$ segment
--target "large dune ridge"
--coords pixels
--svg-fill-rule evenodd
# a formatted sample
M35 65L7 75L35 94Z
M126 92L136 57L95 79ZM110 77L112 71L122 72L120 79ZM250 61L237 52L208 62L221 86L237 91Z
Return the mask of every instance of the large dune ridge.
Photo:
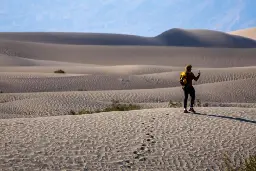
M5 170L52 170L56 171L67 170L92 171L137 170L158 171L167 170L199 170L223 170L224 166L223 154L228 153L234 166L239 166L243 159L256 154L256 48L252 48L253 40L216 31L202 30L171 29L153 38L131 35L88 33L0 33L0 169ZM200 80L193 82L196 92L196 114L182 112L183 92L179 83L179 75L187 64L192 64L195 76L201 70ZM141 109L130 111L115 111L78 115L73 114L83 110L96 111L111 106L113 100L117 100L121 103L140 105ZM170 100L178 105L169 107ZM57 70L62 70L66 73L53 73Z
M175 28L166 31L154 37L144 37L136 35L97 33L47 33L43 32L33 33L0 33L0 40L23 41L29 42L46 43L63 44L86 45L113 45L117 46L124 45L163 46L170 46L193 47L213 47L224 48L222 47L231 48L256 48L256 41L242 36L232 35L222 32L210 30L194 29L183 29Z
M236 35L245 37L256 40L256 27L252 28L244 29L242 29L234 31L228 32L228 33L232 35Z

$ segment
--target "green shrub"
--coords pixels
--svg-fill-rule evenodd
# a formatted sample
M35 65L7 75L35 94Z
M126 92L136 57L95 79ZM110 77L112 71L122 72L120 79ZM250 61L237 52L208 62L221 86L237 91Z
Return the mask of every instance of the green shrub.
M103 112L116 111L123 111L136 110L141 109L141 107L137 105L129 104L121 104L117 103L119 104L115 104L113 105L112 103L111 107L108 107L103 110Z
M76 112L74 110L70 110L69 115L76 115Z
M85 89L78 89L78 91L88 91Z
M77 113L75 113L75 115L86 114L98 113L103 112L118 111L122 111L137 110L141 109L142 108L138 105L130 104L120 104L119 101L113 100L112 99L112 103L111 106L106 108L102 110L98 110L92 111L85 109L82 110Z
M65 73L65 71L64 71L60 69L61 70L57 70L53 72L55 73Z
M250 156L249 158L245 159L245 160L242 164L242 165L237 168L234 167L230 158L230 156L229 158L226 154L224 158L225 167L225 171L256 171L256 155L254 156Z
M79 110L78 114L90 114L95 113L93 111L89 111L89 110L84 109L80 111Z

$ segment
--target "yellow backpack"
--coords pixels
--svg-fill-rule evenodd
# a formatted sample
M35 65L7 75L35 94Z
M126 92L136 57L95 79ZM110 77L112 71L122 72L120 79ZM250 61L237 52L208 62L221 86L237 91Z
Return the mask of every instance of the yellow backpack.
M180 73L180 83L183 87L184 86L187 84L187 73L184 71Z

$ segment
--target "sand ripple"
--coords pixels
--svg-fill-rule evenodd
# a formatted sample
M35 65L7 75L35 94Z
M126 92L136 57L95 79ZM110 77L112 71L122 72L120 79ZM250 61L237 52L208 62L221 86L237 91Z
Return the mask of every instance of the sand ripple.
M255 152L256 148L255 144L256 140L255 123L243 122L233 119L224 118L224 116L233 116L246 117L247 114L251 116L248 120L256 119L255 115L256 109L222 108L199 109L202 114L206 113L208 115L196 115L179 113L179 109L155 109L138 111L105 113L94 115L51 117L44 118L0 120L1 137L0 156L0 168L5 169L14 168L12 169L37 170L45 169L52 170L82 170L86 168L88 170L119 170L117 169L129 170L205 170L206 168L219 171L223 163L221 161L222 153L227 152L231 157L234 162L238 164L240 156L247 156Z

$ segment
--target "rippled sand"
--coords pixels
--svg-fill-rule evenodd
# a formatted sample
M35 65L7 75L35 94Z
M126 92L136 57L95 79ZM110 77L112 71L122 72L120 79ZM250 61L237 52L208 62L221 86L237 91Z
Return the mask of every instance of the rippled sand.
M44 169L49 170L121 170L201 170L209 169L214 170L219 170L223 164L222 159L224 153L228 153L235 162L239 162L238 157L244 156L246 157L256 151L256 121L252 122L251 120L256 120L255 109L227 108L199 108L198 111L202 114L182 114L179 109L155 109L124 112L115 112L76 116L66 116L46 117L26 119L6 119L0 120L1 127L1 140L2 144L0 147L1 154L0 163L1 168L5 170L9 169L40 170ZM240 118L245 120L243 121L234 118Z
M168 171L186 170L190 171L213 170L223 170L223 153L227 153L235 165L239 165L241 158L245 158L256 153L256 71L255 48L245 49L173 47L94 46L72 45L58 43L0 40L0 170L73 170L103 171L127 170ZM182 108L169 108L168 104L170 100L174 102L183 102L183 92L178 82L179 74L187 63L192 63L195 76L200 69L202 74L198 82L194 82L196 97L205 107L196 107L197 114L184 114ZM70 115L70 111L92 110L103 109L111 105L112 100L140 105L143 109L134 111L118 112L110 112L80 115ZM57 74L53 72L60 69L65 70L65 74Z

